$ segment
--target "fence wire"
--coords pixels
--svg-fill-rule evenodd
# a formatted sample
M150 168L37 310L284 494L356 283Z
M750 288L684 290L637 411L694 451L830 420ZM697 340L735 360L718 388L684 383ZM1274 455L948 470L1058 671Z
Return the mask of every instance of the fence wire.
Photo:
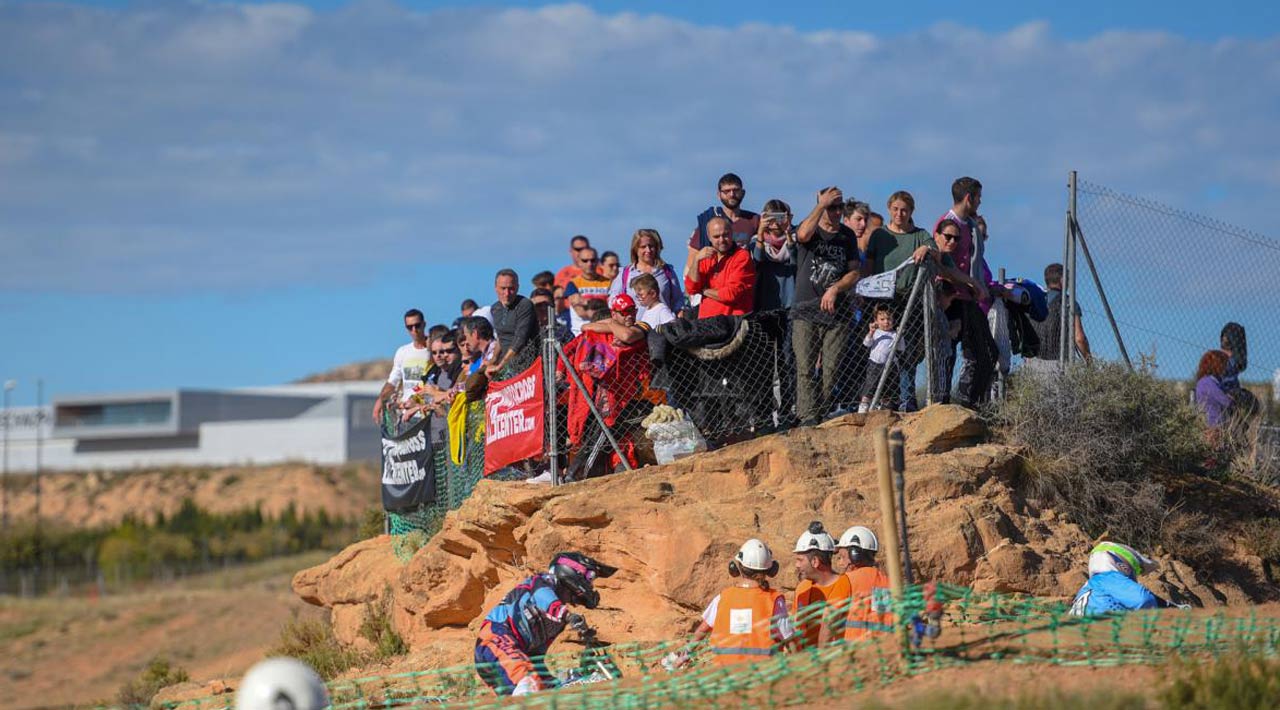
M1280 296L1274 282L1280 271L1280 241L1197 214L1084 181L1077 182L1077 220L1108 298L1120 333L1133 359L1146 355L1163 378L1191 380L1203 352L1220 347L1220 332L1228 321L1245 326L1248 338L1248 368L1241 376L1242 381L1270 384L1280 373ZM1103 358L1119 360L1120 355L1083 253L1077 260L1076 288L1091 349Z
M780 652L753 663L718 664L709 645L682 639L657 642L614 643L599 650L559 651L544 656L542 664L551 675L590 665L605 655L620 677L513 698L496 696L480 681L474 664L337 681L328 684L334 710L437 706L476 708L500 707L609 709L687 707L780 707L844 698L938 670L986 664L1104 667L1165 663L1175 659L1252 655L1271 658L1280 655L1280 619L1257 616L1256 609L1239 616L1156 610L1084 618L1071 616L1066 602L975 591L967 588L941 584L934 587L907 587L901 601L886 604L886 629L792 652ZM932 603L942 603L941 635L908 639L912 624ZM226 694L166 705L185 710L213 710L230 707L234 700ZM796 620L844 618L850 608L806 607ZM691 662L678 667L666 662L674 654L687 654ZM850 603L861 609L867 599L853 599ZM574 645L561 641L556 648Z
M966 349L952 347L949 332L959 331L960 324L938 306L934 290L935 271L921 268L917 279L903 281L907 289L882 300L850 295L832 312L824 311L817 300L799 303L789 309L693 320L678 319L655 329L635 349L637 354L599 352L602 348L580 336L564 347L565 360L558 369L574 368L586 391L563 372L557 376L557 430L561 438L558 450L567 453L565 480L575 480L665 461L664 453L651 428L654 408L662 405L680 410L691 426L684 453L692 453L694 443L713 447L805 424L814 424L840 414L882 408L910 411L931 402L948 401L952 376ZM871 335L879 308L890 314L890 332ZM986 396L997 373L993 368L991 381L974 385ZM614 450L603 430L606 426L622 453ZM888 340L877 350L875 337ZM600 418L591 411L588 400L596 405ZM919 283L913 300L911 287Z

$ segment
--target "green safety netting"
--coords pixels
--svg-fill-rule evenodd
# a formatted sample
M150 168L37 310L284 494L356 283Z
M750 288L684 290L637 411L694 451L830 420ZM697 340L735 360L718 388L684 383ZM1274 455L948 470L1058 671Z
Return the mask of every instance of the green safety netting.
M393 548L401 561L408 561L440 528L446 513L459 507L466 499L483 476L484 462L484 411L482 402L469 403L463 435L462 464L455 464L450 457L448 447L438 448L433 451L433 468L436 486L436 502L411 511L387 512L388 530L391 536ZM450 434L446 434L446 443L450 442Z
M905 632L878 633L869 638L776 655L754 664L721 667L710 660L711 654L685 641L615 643L606 650L622 674L619 679L537 693L519 698L497 698L479 679L473 664L332 682L329 687L333 710L434 706L611 709L615 708L722 707L768 707L802 704L837 698L933 671L979 663L1038 664L1096 667L1163 663L1175 658L1206 658L1243 653L1273 656L1280 654L1280 619L1260 617L1251 610L1198 611L1156 610L1090 618L1071 617L1063 602L1011 595L977 593L967 588L938 584L935 599L945 603L941 636L912 644ZM925 608L926 589L915 585L892 607L897 619L912 619ZM550 653L544 662L553 673L579 666L590 650ZM168 706L184 710L215 710L232 706L233 698L225 694ZM691 649L691 663L669 672L661 662L669 653Z

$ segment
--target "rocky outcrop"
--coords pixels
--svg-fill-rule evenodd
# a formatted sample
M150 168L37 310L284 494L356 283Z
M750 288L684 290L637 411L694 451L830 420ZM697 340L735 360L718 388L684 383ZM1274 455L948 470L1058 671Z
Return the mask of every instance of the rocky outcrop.
M749 441L665 465L554 488L483 481L461 507L447 516L442 530L405 565L396 560L384 539L354 545L326 564L298 573L293 587L306 601L332 609L336 635L345 642L356 643L351 610L390 588L395 627L415 651L429 646L462 650L483 615L517 580L543 568L556 550L577 549L619 567L618 575L598 582L603 606L588 615L609 639L652 640L673 638L692 627L702 606L727 582L726 566L740 542L752 536L770 543L781 564L780 587L793 588L791 545L811 520L822 520L835 535L854 523L881 529L871 432L881 425L900 426L907 439L906 491L911 555L918 579L943 580L985 591L1020 592L1049 597L1071 595L1085 579L1083 562L1093 542L1075 525L1022 499L1013 484L1021 466L1017 450L986 442L982 420L960 407L936 406L897 422L892 414L850 415L824 424Z

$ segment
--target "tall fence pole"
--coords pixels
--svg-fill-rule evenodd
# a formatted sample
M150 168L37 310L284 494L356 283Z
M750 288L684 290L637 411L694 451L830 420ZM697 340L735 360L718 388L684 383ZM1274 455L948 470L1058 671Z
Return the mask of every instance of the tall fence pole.
M901 612L904 599L904 588L900 552L900 542L898 532L898 520L895 509L894 490L891 472L887 427L883 426L877 428L874 434L874 442L877 466L879 494L883 535L885 539L883 548L887 556L886 565L893 596L899 609L898 622L902 632L900 638L905 635L907 627ZM903 651L908 648L904 640Z
M585 385L565 354L557 341L553 341L552 345L560 361L564 363L566 371L572 382L579 390L602 431L606 439L620 459L625 470L629 471L633 470L627 457L622 450L602 415L596 406Z
M1066 365L1066 352L1068 352L1068 339L1066 335L1066 301L1062 301L1061 311L1057 317L1059 321L1059 329L1057 329L1057 369L1062 370ZM1066 263L1069 259L1065 257L1071 250L1071 213L1069 209L1064 216L1064 222L1065 228L1062 232L1062 276L1061 291L1056 297L1066 299ZM1044 288L1048 288L1048 284L1044 284Z
M912 563L910 554L905 492L905 437L900 429L894 429L889 436L891 459L897 493L898 519L896 523L900 528L903 570L905 583L909 585L914 583Z
M1109 323L1121 354L1127 366L1132 370L1133 366L1126 348L1098 273L1092 258L1082 231L1077 223L1073 223L1074 232L1085 257L1086 263L1090 270L1092 278L1099 295L1104 311ZM1071 325L1074 329L1074 318Z
M559 464L559 437L558 426L557 393L555 381L556 361L556 337L555 330L556 322L555 305L553 301L547 304L547 324L543 345L543 367L545 406L545 413L548 436L547 454L549 461L552 486L560 485Z
M1068 299L1062 304L1068 326L1064 331L1066 339L1066 362L1069 363L1075 359L1074 352L1074 319L1073 315L1077 305L1077 274L1076 255L1077 251L1076 236L1077 232L1074 227L1077 223L1077 172L1073 170L1069 175L1069 200L1068 207L1070 228L1068 233L1070 246L1069 261L1064 280L1064 288L1069 285L1069 290L1064 291L1064 296Z
M925 297L922 302L922 313L924 329L926 381L926 405L932 405L934 401L933 391L935 384L934 361L933 355L934 351L933 314L933 305L937 303L933 287L932 278L925 283Z
M912 309L919 293L928 276L927 262L917 266L915 282L912 287L908 300L903 312L902 323L897 324L890 350L889 356L882 371L875 391L869 405L869 409L874 409L880 401L885 383L892 370L897 354L897 345L910 321ZM906 404L900 402L900 406Z

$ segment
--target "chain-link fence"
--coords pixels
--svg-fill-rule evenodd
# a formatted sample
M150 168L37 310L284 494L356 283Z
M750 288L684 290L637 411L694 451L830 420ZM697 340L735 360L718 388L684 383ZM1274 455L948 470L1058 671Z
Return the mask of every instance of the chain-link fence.
M878 298L849 293L824 309L819 300L798 303L788 309L688 320L680 318L651 330L644 340L620 346L611 334L583 334L550 355L556 363L557 451L567 454L562 480L575 480L669 460L673 457L804 424L815 424L838 414L880 408L907 410L950 399L953 374L961 373L958 395L978 403L989 397L1002 370L985 313L955 302L957 290L938 281L939 268L926 258L923 268L911 266L890 275ZM966 377L961 371L964 360L983 358L983 376Z
M1240 379L1269 384L1280 370L1280 293L1273 283L1280 272L1280 242L1197 214L1080 180L1076 190L1076 219L1084 240L1076 260L1076 300L1084 315L1088 341L1094 354L1109 359L1122 360L1120 347L1108 321L1099 289L1091 271L1095 270L1108 299L1118 332L1132 361L1148 358L1165 378L1191 380L1203 353L1221 346L1220 333L1227 322L1241 323L1247 331L1248 366Z

